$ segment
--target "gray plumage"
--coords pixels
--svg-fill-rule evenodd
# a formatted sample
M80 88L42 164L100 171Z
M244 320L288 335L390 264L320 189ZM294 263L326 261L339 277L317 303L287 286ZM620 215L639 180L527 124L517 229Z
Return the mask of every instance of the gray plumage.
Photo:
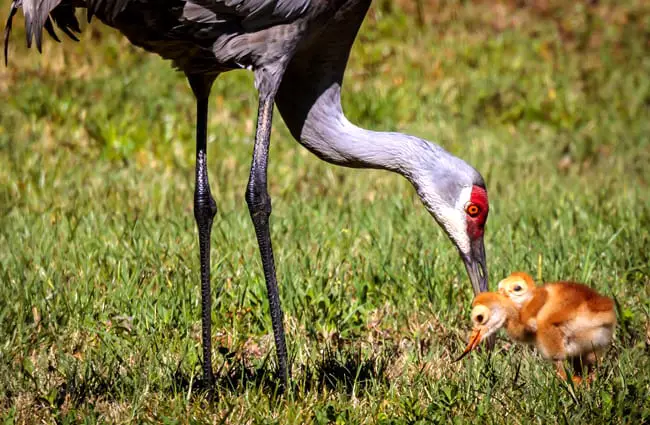
M358 128L344 117L340 99L342 81L351 47L370 4L370 0L13 0L5 30L5 62L7 58L11 23L18 9L24 12L28 47L34 42L41 51L43 28L57 41L54 25L72 38L81 31L74 10L86 8L88 21L94 16L124 34L132 43L171 61L174 66L186 74L197 99L197 184L195 192L195 215L199 228L203 301L204 375L211 383L209 302L209 236L216 205L211 197L207 177L205 134L207 127L207 100L212 83L219 74L230 70L244 68L253 70L260 103L251 172L246 198L258 238L267 285L282 379L286 382L286 350L268 224L271 207L266 187L266 167L274 101L294 138L321 159L341 166L385 169L401 174L412 183L425 206L454 242L467 268L475 292L488 290L482 231L487 213L487 197L483 202L482 222L470 224L464 209L474 189L486 194L484 180L475 169L438 146L419 138L398 133L377 132Z

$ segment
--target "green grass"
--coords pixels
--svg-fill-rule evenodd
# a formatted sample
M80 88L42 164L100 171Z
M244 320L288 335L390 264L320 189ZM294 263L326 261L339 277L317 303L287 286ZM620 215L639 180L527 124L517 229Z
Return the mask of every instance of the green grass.
M455 251L403 178L385 172L342 169L323 163L295 143L276 114L269 169L270 191L273 201L272 232L296 388L282 398L272 394L275 356L261 263L243 194L248 176L257 101L250 74L236 71L218 79L210 102L209 176L219 209L212 236L214 362L219 374L218 401L209 401L194 385L200 377L200 308L197 236L192 212L194 105L185 80L158 57L142 53L114 32L95 23L84 31L81 43L45 43L43 56L24 47L22 25L13 34L9 67L0 69L0 413L5 422L326 423L641 423L650 421L650 62L650 10L642 0L542 8L463 2L425 2L424 26L419 28L412 3L376 2L352 52L342 96L350 120L368 128L403 131L435 141L477 167L487 179L491 204L486 240L491 286L513 270L525 270L548 281L573 277L617 299L619 322L615 343L601 364L597 381L589 388L575 388L556 379L553 368L532 350L510 344L502 334L494 354L476 353L462 363L450 363L461 352L469 327L470 285ZM3 21L9 2L2 0Z

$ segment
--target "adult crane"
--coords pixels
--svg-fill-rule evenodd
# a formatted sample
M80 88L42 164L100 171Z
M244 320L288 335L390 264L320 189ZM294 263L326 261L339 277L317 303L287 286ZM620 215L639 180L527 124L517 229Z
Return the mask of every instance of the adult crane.
M58 41L54 25L73 39L80 29L74 10L86 8L88 21L93 16L124 34L132 43L169 60L185 74L196 99L196 150L194 211L199 237L202 308L203 372L206 385L212 385L211 341L210 238L212 222L217 210L208 181L206 143L209 93L214 80L225 71L244 68L253 70L259 97L257 123L250 175L245 194L259 246L267 289L281 381L286 384L289 374L284 330L269 228L271 202L267 189L267 169L273 106L274 101L294 138L307 149L325 161L342 166L389 170L401 174L411 182L424 205L455 245L465 265L475 293L487 291L487 273L483 237L488 208L486 187L481 174L465 162L436 145L416 137L392 132L376 132L356 127L345 118L340 101L341 85L351 47L372 0L13 0L5 30L5 63L13 17L19 9L23 10L28 47L34 42L41 52L43 28Z

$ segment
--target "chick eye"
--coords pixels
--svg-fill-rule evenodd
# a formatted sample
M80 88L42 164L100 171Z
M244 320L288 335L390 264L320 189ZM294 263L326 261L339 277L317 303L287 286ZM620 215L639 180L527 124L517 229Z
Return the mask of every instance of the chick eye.
M471 217L474 218L478 216L480 212L480 208L475 204L471 203L468 203L465 208L466 213Z
M514 287L514 291L517 292L521 291L522 289L523 288L519 285L517 285Z
M484 318L482 314L480 314L475 317L475 318L478 323L482 323Z

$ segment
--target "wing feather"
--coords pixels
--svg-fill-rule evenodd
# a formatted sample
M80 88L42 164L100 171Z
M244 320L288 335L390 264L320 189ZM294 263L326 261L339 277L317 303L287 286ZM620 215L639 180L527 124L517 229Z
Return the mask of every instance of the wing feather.
M188 0L184 10L184 17L195 22L216 22L238 20L244 29L248 31L256 31L277 24L289 22L299 17L307 10L312 0Z

